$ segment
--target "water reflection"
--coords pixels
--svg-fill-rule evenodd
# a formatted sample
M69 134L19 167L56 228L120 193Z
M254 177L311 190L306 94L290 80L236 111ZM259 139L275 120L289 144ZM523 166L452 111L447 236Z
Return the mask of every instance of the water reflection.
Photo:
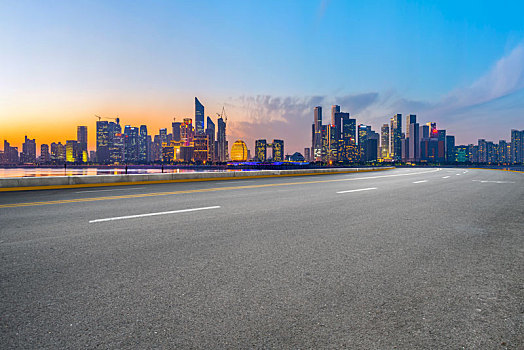
M126 173L126 168L98 168L94 167L90 168L68 168L0 168L0 178L17 177L30 177L53 176L66 176L89 175L120 175ZM233 171L242 171L242 169L196 169L170 168L164 168L163 170L160 168L128 168L127 170L127 174L145 174L168 173L202 172Z

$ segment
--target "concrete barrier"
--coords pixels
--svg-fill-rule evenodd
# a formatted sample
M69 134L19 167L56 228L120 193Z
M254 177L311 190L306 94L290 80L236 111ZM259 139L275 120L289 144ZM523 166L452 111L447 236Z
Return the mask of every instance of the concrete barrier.
M313 169L281 170L239 171L207 172L177 173L145 174L109 175L90 175L56 176L0 178L0 191L10 191L21 190L84 187L91 187L147 183L184 182L197 181L224 180L236 178L285 176L317 175L327 174L375 171L393 169L393 167L369 167L365 168L335 168Z

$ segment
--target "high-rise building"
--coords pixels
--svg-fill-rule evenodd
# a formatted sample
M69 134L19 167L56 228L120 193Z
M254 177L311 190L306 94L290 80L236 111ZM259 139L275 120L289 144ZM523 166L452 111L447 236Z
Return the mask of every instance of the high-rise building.
M18 149L19 148L10 146L10 143L6 140L4 140L4 149L2 155L1 163L4 164L18 164L20 160L19 157Z
M312 144L313 152L313 157L315 161L322 161L323 151L322 122L322 106L318 106L314 108L314 127L313 146Z
M455 139L455 136L450 135L446 135L446 162L450 163L456 161Z
M240 140L238 140L234 142L234 143L231 150L231 159L232 161L241 162L246 161L248 158L248 152L247 147L244 141Z
M40 163L49 163L51 158L50 159L49 145L47 144L41 144L40 159L39 157Z
M524 130L518 131L520 130L512 129L511 132L511 162L515 164L520 164L524 163Z
M207 124L206 133L208 137L208 148L209 146L208 155L208 161L210 162L214 162L216 161L215 154L215 136L216 134L215 129L215 125L210 117L208 115L207 120Z
M261 162L265 162L267 159L267 142L265 139L255 140L255 161Z
M148 163L149 161L149 156L148 158L149 151L148 142L148 137L147 126L145 125L141 125L139 129L138 144L138 162L144 164Z
M274 139L272 145L272 157L274 162L280 162L284 160L284 141L282 140Z
M383 124L381 128L381 156L384 160L385 159L389 158L389 125L387 124Z
M186 146L191 146L194 136L194 131L191 118L185 118L183 119L183 123L181 126L181 140L184 144Z
M119 123L119 118L115 118L116 122L108 122L108 139L109 159L109 163L122 163L124 158L123 153L123 142L122 129Z
M391 125L390 129L391 151L391 158L395 161L400 161L402 154L402 148L401 144L402 140L402 114L396 114L390 119Z
M217 161L221 162L225 162L228 160L227 157L227 151L226 128L226 123L225 123L223 118L220 116L217 121L217 132L216 149Z
M125 159L124 159L126 163L138 163L139 159L139 128L130 126L131 125L126 125L124 129L124 139Z
M193 143L194 150L193 153L193 157L194 161L203 162L207 162L207 161L209 157L208 151L209 153L209 143L208 145L209 140L208 136L204 133L199 133L194 136Z
M304 157L305 161L310 161L311 158L309 157L311 156L310 151L311 149L309 147L305 147L307 148L304 148Z
M499 140L497 151L498 153L498 161L501 163L506 163L506 164L510 162L510 148L508 144L505 140Z
M77 157L80 153L79 150L80 146L77 140L67 140L66 143L65 147L66 151L66 162L71 163L81 162L80 161Z
M61 164L66 161L65 160L65 146L60 142L56 143L54 141L51 145L51 162L55 164Z
M174 121L173 123L172 121L172 129L173 141L180 142L181 140L181 124L183 123Z
M36 161L36 140L34 139L29 139L26 135L25 137L25 141L22 146L22 152L20 155L20 161L23 163L35 163Z
M331 110L331 123L332 125L336 125L335 121L335 117L336 113L340 113L341 110L339 105L332 105Z
M332 124L328 125L327 126L327 141L328 139L327 160L333 162L334 162L338 160L338 146L340 137L340 133L339 130L336 125Z
M200 102L196 96L195 99L195 133L198 134L202 134L205 132L204 123L204 107Z
M481 163L486 163L487 161L487 143L485 139L479 139L478 142L478 162Z
M88 133L87 126L77 126L77 132L78 152L76 156L75 157L78 163L79 162L86 163L88 160Z
M101 164L108 164L110 159L109 146L110 139L109 134L109 123L106 121L97 120L96 125L96 148L97 162Z

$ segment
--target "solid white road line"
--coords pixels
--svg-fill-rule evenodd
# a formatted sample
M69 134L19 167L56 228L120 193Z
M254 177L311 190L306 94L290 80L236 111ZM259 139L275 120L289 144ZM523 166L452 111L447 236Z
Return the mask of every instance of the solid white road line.
M441 177L444 179L450 178L450 176L443 176L445 177Z
M427 182L427 180L419 180L421 181L417 181L413 182L414 184L423 183Z
M204 207L198 208L186 209L171 211L151 213L142 214L125 216L116 217L100 219L92 220L89 221L89 223L93 223L110 221L137 218L153 216L173 214L197 211L213 209L217 209L221 207L219 206L212 206L210 207Z
M335 193L339 194L346 193L356 192L372 190L376 190L378 188L374 187L372 188L367 188L351 190L341 191Z
M88 190L73 192L76 193L83 193L96 192L100 192L117 191L121 191L137 189L142 189L140 188L124 188L120 189L113 189L95 190Z
M457 174L455 175L460 176L462 174Z

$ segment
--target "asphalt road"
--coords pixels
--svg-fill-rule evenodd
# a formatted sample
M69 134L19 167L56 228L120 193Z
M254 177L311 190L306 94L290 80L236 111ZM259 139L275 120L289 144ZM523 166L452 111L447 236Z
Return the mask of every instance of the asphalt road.
M1 349L82 348L244 348L461 349L524 348L524 173L468 169L397 169L383 172L95 188L0 193L0 344Z

